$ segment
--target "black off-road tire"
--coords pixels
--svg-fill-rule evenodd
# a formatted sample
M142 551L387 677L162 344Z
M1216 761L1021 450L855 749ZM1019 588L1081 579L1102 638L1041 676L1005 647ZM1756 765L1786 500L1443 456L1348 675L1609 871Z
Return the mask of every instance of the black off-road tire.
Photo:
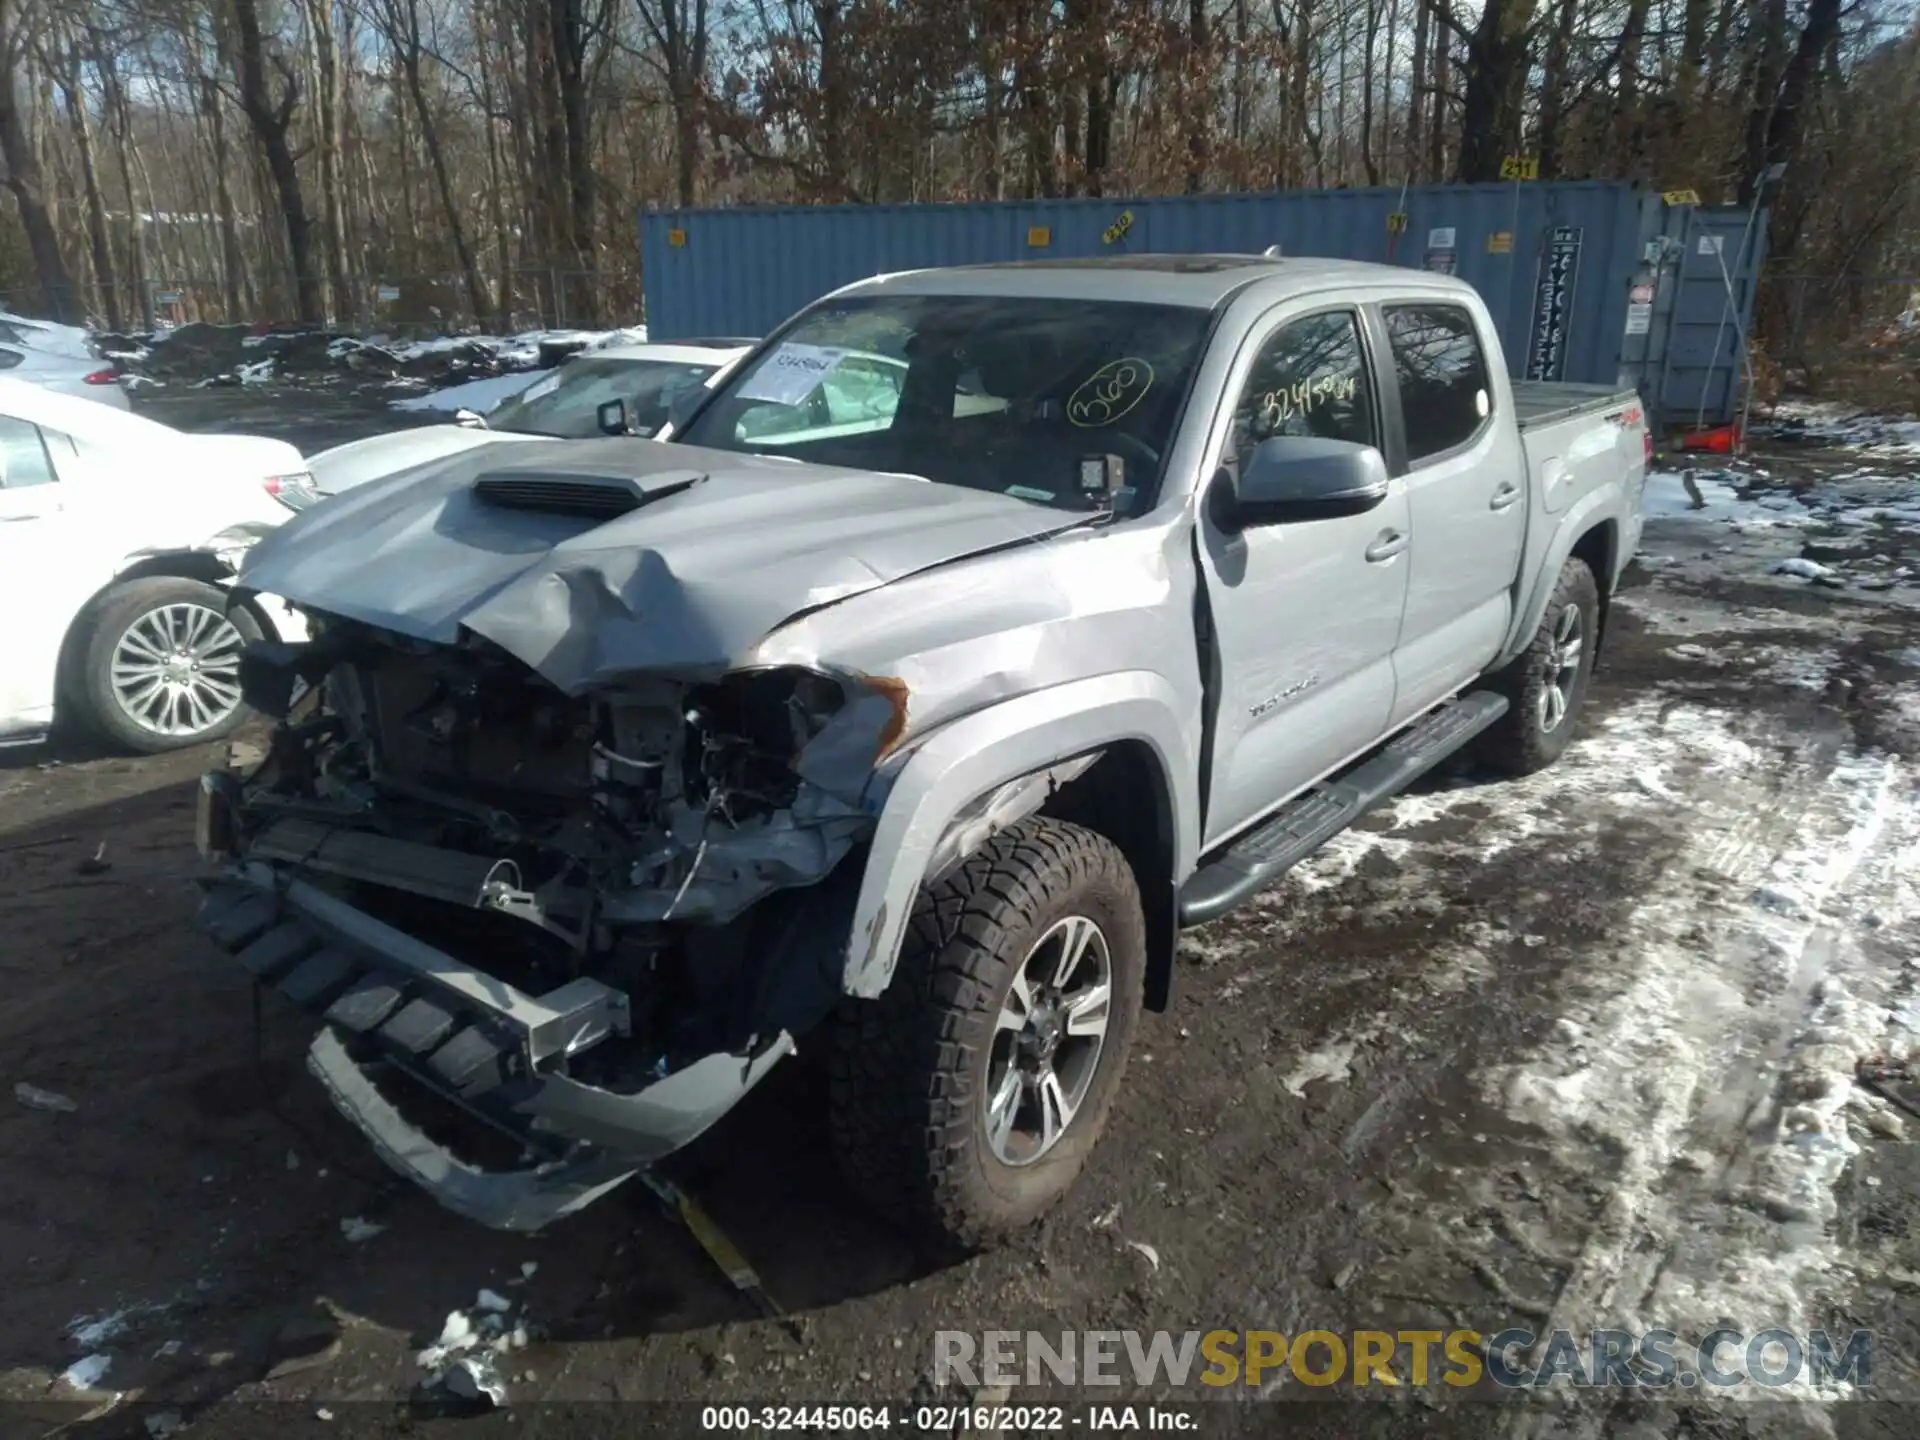
M170 604L192 604L222 613L248 643L262 639L262 627L251 611L220 587L188 578L164 576L133 580L108 592L81 621L82 630L73 637L75 662L72 692L86 726L119 748L141 754L156 754L224 738L239 728L252 713L243 703L216 724L187 735L165 735L143 726L126 713L115 696L112 683L112 660L123 636L144 615Z
M1107 838L1076 825L1036 816L992 838L947 878L921 891L889 988L875 1000L846 1000L833 1021L830 1055L830 1128L843 1175L864 1202L937 1250L967 1252L997 1244L1039 1218L1070 1189L1099 1138L1118 1090L1141 1007L1145 969L1145 925L1136 879L1123 853ZM1113 990L1107 1034L1086 1096L1054 1147L1030 1164L1009 1167L994 1154L985 1135L984 1095L995 1023L1020 965L1053 925L1072 914L1095 920L1106 938Z
M1493 683L1511 700L1509 711L1481 736L1476 757L1488 768L1510 776L1523 776L1545 768L1560 756L1576 731L1595 661L1599 637L1599 588L1589 566L1577 557L1564 563L1541 621L1528 648L1498 674ZM1557 658L1568 609L1575 612L1581 644L1578 667L1566 685ZM1565 709L1551 729L1543 721L1547 688L1561 683Z

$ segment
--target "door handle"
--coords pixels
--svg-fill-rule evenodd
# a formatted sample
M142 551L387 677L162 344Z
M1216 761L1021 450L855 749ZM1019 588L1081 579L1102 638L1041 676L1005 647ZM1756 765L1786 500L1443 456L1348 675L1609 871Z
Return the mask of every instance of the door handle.
M1520 494L1520 488L1511 481L1502 483L1494 492L1490 502L1490 508L1496 511L1504 510L1516 502Z
M1395 530L1389 529L1380 533L1364 553L1368 563L1381 563L1401 553L1408 545L1408 538L1405 533Z

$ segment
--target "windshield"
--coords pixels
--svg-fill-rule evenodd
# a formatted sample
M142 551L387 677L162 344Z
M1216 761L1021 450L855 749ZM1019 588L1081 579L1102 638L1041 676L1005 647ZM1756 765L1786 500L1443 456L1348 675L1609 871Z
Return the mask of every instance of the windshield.
M734 376L675 439L694 446L788 456L815 463L907 474L1052 505L1137 513L1151 503L1190 377L1206 336L1210 312L1195 308L1002 296L865 296L827 303L804 315L770 350Z
M574 360L498 405L487 417L488 428L572 439L601 436L598 420L599 407L615 399L625 402L628 425L640 434L650 433L664 423L674 394L704 381L718 367L680 362L606 357Z

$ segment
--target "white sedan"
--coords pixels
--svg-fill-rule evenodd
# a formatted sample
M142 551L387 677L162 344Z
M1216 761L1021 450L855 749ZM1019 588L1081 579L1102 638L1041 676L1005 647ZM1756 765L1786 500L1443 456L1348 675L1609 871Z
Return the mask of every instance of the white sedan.
M236 604L229 590L241 557L257 538L289 518L311 482L298 450L284 442L259 437L190 435L136 416L0 376L0 715L0 744L37 740L59 720L80 719L123 748L151 754L224 736L243 721L239 656L250 640L303 640L305 621L290 606L269 596Z
M504 399L485 415L459 411L456 422L374 436L319 452L307 460L319 494L328 495L471 448L498 441L593 438L602 435L648 435L665 423L672 399L682 391L705 384L746 353L754 342L743 340L690 340L676 343L615 345L584 352Z

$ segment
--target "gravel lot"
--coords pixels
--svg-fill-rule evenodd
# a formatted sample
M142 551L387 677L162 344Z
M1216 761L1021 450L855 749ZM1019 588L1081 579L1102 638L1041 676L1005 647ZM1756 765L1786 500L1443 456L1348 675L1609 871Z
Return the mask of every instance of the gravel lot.
M1677 479L1657 483L1645 548L1619 600L1581 739L1551 772L1513 784L1450 773L1379 813L1239 915L1188 937L1173 1011L1147 1020L1108 1136L1071 1203L1010 1249L938 1270L847 1205L826 1156L820 1076L802 1063L777 1076L677 1168L792 1319L763 1319L637 1184L538 1239L485 1233L388 1178L301 1071L305 1027L269 998L259 1021L241 972L192 931L191 787L208 754L137 760L54 751L0 757L0 1078L72 1098L70 1112L0 1100L0 1429L25 1433L300 1433L636 1434L693 1416L603 1402L901 1403L928 1399L935 1330L1552 1328L1874 1330L1873 1404L1803 1392L1672 1409L1617 1391L1493 1401L1442 1387L1366 1392L1362 1403L1254 1405L1244 1387L1171 1396L1206 1406L1199 1433L1910 1436L1920 1342L1920 1169L1897 1079L1870 1091L1855 1067L1919 1045L1920 589L1900 568L1920 565L1920 447L1842 432L1770 449L1689 500ZM486 1286L524 1307L535 1338L504 1361L509 1404L481 1417L436 1418L416 1405L417 1350ZM365 399L248 391L172 392L143 406L169 424L278 434L312 449L397 422ZM1833 568L1828 582L1774 571L1793 556ZM62 1376L89 1355L108 1359L85 1391ZM1327 1400L1291 1381L1267 1387L1269 1401Z

